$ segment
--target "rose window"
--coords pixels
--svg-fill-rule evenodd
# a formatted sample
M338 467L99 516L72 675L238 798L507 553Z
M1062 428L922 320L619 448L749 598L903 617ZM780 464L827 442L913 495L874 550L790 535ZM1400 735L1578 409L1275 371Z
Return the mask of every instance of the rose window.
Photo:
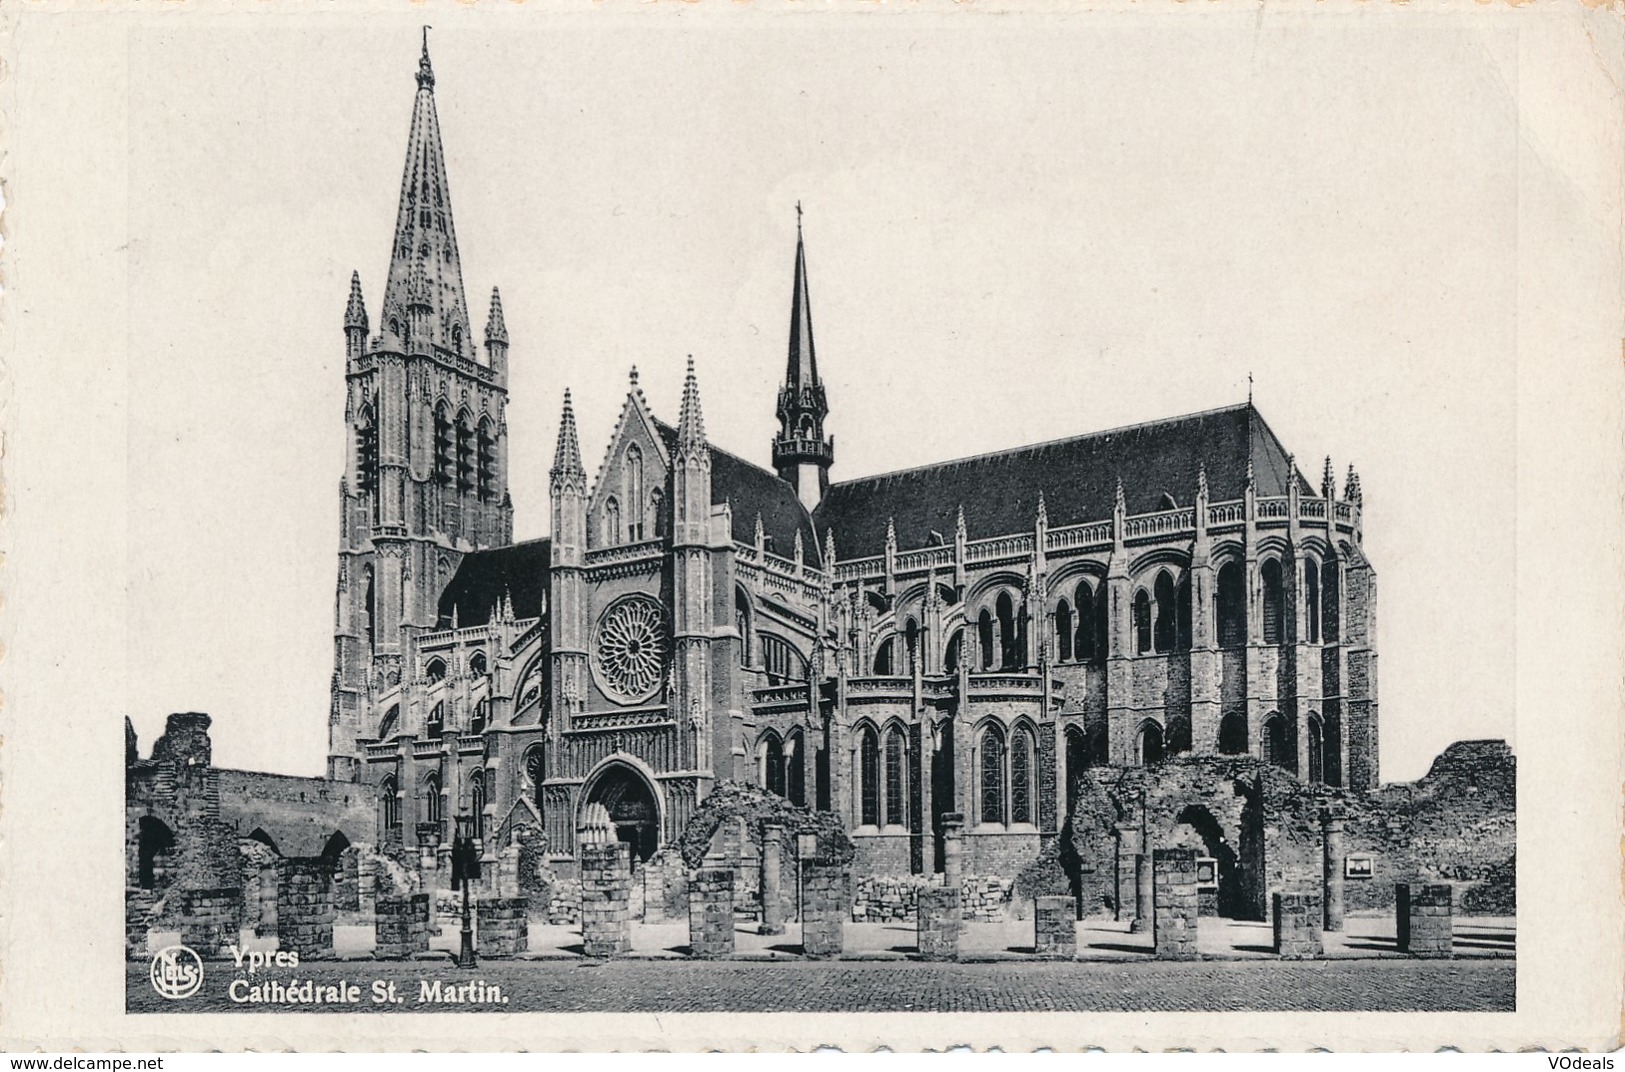
M639 702L650 699L662 681L667 639L663 609L651 598L634 596L620 601L607 612L599 623L595 647L597 668L602 683L610 694L625 702Z

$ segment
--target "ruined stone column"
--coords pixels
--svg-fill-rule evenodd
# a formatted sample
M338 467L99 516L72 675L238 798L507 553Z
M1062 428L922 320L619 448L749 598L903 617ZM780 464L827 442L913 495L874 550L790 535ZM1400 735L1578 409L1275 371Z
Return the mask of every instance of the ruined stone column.
M181 909L180 926L181 942L203 956L213 956L221 954L238 941L243 911L243 891L239 888L224 889L196 889L181 891Z
M1035 935L1034 952L1039 957L1049 959L1073 959L1076 955L1076 930L1075 911L1070 897L1064 895L1036 897L1034 919Z
M1196 851L1188 848L1156 849L1152 856L1154 875L1154 938L1155 956L1160 959L1195 959L1197 955L1197 940L1199 912L1196 879Z
M492 958L509 958L528 950L528 900L522 897L509 898L493 897L477 901L478 952L482 956Z
M1130 926L1131 933L1142 933L1152 928L1153 916L1153 892L1152 861L1150 856L1144 852L1139 852L1134 854L1135 914Z
M717 958L731 955L736 947L733 914L734 890L734 871L718 868L696 871L689 885L689 944L692 955L699 958Z
M844 950L844 921L850 910L847 895L847 876L843 865L825 860L809 860L805 867L803 918L803 953L809 957L831 957L839 955Z
M963 879L963 840L964 818L961 813L947 813L942 818L942 827L944 843L944 888L960 893Z
M762 910L759 933L766 935L782 934L785 930L783 897L781 889L782 863L782 824L775 822L764 823L762 834L762 858L759 888Z
M623 955L630 950L630 876L622 844L616 842L599 845L583 845L581 849L581 925L585 956L606 958Z
M128 959L137 960L145 958L148 952L148 918L157 898L154 890L132 887L126 889L126 953Z
M1323 926L1325 931L1336 932L1343 929L1345 911L1344 902L1344 819L1328 810L1321 812L1323 835Z
M1396 919L1399 951L1421 957L1450 957L1453 952L1453 888L1446 884L1396 884Z
M1320 957L1323 951L1321 920L1322 908L1320 895L1306 892L1273 893L1272 901L1273 948L1276 955L1292 959Z
M961 893L958 888L925 886L919 889L917 897L917 951L922 959L936 961L957 959L959 938L962 927Z
M292 857L283 859L280 865L277 892L277 928L279 948L284 951L297 952L302 959L327 957L333 954L334 907L332 893L333 861L318 857Z
M382 960L404 960L429 949L429 932L430 898L428 894L420 893L405 897L377 899L375 907L375 958Z
M1114 828L1116 843L1116 862L1114 898L1114 920L1119 921L1126 919L1133 921L1132 911L1135 906L1133 884L1135 880L1134 868L1135 846L1138 840L1138 829L1125 823L1119 823Z

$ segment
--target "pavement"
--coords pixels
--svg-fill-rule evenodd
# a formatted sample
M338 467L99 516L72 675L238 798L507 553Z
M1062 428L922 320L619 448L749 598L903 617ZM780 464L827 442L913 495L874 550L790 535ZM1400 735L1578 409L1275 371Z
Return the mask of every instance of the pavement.
M1272 925L1204 916L1198 926L1198 951L1205 960L1275 960ZM962 962L1033 961L1033 922L1014 920L990 923L965 922L960 947ZM1392 915L1348 917L1343 931L1323 934L1325 959L1410 958L1398 950ZM1128 922L1093 917L1077 923L1078 960L1130 961L1151 959L1153 951L1151 933L1131 933ZM913 922L846 923L843 960L910 960L915 952L916 930ZM1458 917L1455 922L1455 955L1457 959L1494 959L1515 957L1515 921L1509 917ZM769 937L757 933L756 923L740 923L735 930L735 960L801 960L800 924L788 923L784 934ZM632 923L632 959L682 959L688 956L687 922ZM584 955L579 927L530 924L526 960L579 959ZM339 957L370 957L375 943L372 925L336 925L335 952ZM458 923L442 920L440 933L431 939L431 949L454 953L459 944ZM245 932L240 943L241 949L275 949L275 935L256 938ZM178 936L154 935L155 949L178 940Z

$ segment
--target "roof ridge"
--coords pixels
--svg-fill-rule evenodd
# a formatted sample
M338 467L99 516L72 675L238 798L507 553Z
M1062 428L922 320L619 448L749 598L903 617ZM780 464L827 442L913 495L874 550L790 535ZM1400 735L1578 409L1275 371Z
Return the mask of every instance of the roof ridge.
M1222 414L1256 408L1250 401L1176 416L1145 421L1076 435L1068 436L911 467L830 483L830 492L839 487L848 487L952 466L970 462L1018 454L1069 443ZM1271 429L1270 436L1280 442Z

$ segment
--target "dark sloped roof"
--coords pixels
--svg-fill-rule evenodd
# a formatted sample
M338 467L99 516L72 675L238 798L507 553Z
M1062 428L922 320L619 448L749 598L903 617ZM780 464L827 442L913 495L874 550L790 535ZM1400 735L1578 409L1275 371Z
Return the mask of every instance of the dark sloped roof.
M1250 403L831 485L814 515L819 533L833 527L840 559L883 554L888 519L894 520L900 550L932 544L932 531L952 543L958 508L963 504L968 536L971 540L1032 530L1040 492L1052 527L1109 519L1114 509L1116 482L1121 477L1129 515L1163 510L1165 492L1181 507L1194 503L1200 465L1206 466L1211 502L1242 498L1248 460L1253 462L1258 496L1286 495L1288 467L1286 450ZM1315 493L1299 475L1301 490Z
M485 625L504 592L511 594L516 618L533 618L541 616L548 587L550 560L550 539L543 538L465 554L439 601L439 627L449 627L454 606L460 626Z
M802 537L804 562L817 567L821 562L821 548L815 535L811 518L791 485L772 472L711 445L712 504L730 503L733 539L740 543L754 543L755 517L761 515L764 533L770 540L769 551L782 557L791 558L795 535L799 531ZM676 455L677 430L657 420L655 424L670 454Z

